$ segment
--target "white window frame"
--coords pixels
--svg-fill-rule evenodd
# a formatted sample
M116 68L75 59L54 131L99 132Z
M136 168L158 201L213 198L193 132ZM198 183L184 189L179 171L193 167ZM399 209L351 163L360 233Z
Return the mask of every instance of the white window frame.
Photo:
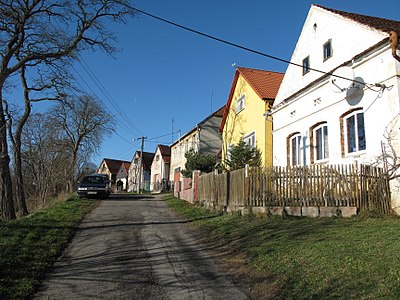
M344 136L344 144L345 150L344 148L346 154L351 154L363 152L366 150L366 136L365 129L364 112L361 110L357 110L347 115L343 118ZM352 149L350 149L351 145L350 146L349 131L350 119L353 119L352 124L354 121L354 133L353 142L354 144ZM359 115L362 116L362 128L359 128L360 125ZM359 135L362 133L363 137Z
M252 132L243 137L243 141L247 144L254 148L256 147L256 135L255 131Z
M323 61L325 61L332 57L333 56L332 41L330 38L329 40L324 43L323 46ZM329 46L329 54L327 50L328 48L328 44Z
M329 134L328 127L327 123L322 123L322 124L318 126L313 129L313 136L314 154L314 158L316 162L326 161L329 157ZM318 134L319 130L322 134L321 138L319 141L319 136ZM321 153L323 157L319 157L319 153Z
M245 101L246 97L245 94L243 94L239 96L236 101L236 108L235 112L238 113L244 109L245 107Z
M301 138L302 138L300 133L297 133L290 137L289 141L290 157L290 165L293 166L300 166L301 164ZM294 141L296 146L297 144L297 149L293 149L294 147L293 148L294 143L293 143Z
M302 67L303 75L304 75L310 72L310 56L306 56L302 61ZM307 64L304 63L307 62Z

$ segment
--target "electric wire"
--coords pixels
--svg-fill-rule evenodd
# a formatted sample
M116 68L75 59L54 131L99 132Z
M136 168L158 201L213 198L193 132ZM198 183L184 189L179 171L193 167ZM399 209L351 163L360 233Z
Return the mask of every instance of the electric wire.
M75 68L72 64L72 69L74 70L76 74L79 78L91 92L91 93L99 99L100 99L96 93L85 79L81 75ZM131 130L132 131L124 122L119 122L120 127L126 131L127 133L131 134ZM85 89L79 81L77 81L77 84L83 89ZM108 111L111 111L107 106L105 102L104 104L107 108ZM78 96L76 93L74 94L77 96Z
M118 104L116 100L110 95L104 86L91 69L89 65L86 62L83 57L80 56L78 60L81 65L83 69L92 80L99 89L100 91L120 115L125 121L127 124L131 126L133 130L140 134L143 134L140 129L136 126L124 112Z
M144 11L139 9L135 8L136 11L142 14L157 20L171 25L201 36L223 43L246 51L271 59L292 65L299 67L304 68L304 66L300 64L272 55L237 44L221 38L217 37L211 35L179 24L166 19ZM370 84L341 76L335 74L310 67L307 67L308 70L317 72L326 75L328 75L346 80L356 83L364 85L377 86L374 84Z

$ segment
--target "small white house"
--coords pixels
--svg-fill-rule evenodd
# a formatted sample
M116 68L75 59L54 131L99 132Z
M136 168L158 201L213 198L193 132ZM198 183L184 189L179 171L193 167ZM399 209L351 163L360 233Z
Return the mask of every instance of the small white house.
M396 37L400 30L400 22L331 9L316 5L312 5L305 22L283 80L272 109L266 113L266 118L273 118L273 146L274 166L350 163L376 163L380 155L392 143L400 156L399 138L400 130L399 115L400 65L397 53L398 46ZM400 212L400 199L392 189L394 198L393 207Z
M116 186L119 180L120 181L122 182L122 187L121 185L122 190L126 191L128 188L128 172L130 164L130 162L125 161L121 163L121 164L117 174L116 175Z
M151 174L150 191L154 192L158 192L169 188L170 183L169 182L170 163L171 155L171 151L169 146L163 145L158 145L155 152L152 163L151 168Z

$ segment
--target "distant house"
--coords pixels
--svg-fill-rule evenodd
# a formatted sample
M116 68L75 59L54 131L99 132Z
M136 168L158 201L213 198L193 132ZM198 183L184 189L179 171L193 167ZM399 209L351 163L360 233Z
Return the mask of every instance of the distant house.
M225 107L225 105L200 122L188 132L183 135L171 145L171 156L170 179L177 183L181 178L181 170L185 169L186 160L185 155L189 150L193 149L196 153L203 154L209 154L217 156L220 151L222 144L222 138L219 132L219 128Z
M291 59L294 64L289 65L272 109L266 114L273 117L274 125L273 135L274 139L273 152L275 165L284 166L300 166L316 164L371 163L381 162L378 158L390 153L393 148L400 155L399 137L400 119L400 76L400 59L398 55L398 34L400 30L400 22L381 18L336 10L313 4L310 9ZM400 212L400 195L397 187L391 193L397 199L393 203L394 208Z
M116 176L116 181L121 180L122 182L122 190L127 191L128 185L128 174L129 168L131 163L129 162L123 161L121 164Z
M136 151L132 159L128 172L128 191L133 192L138 192L139 188L145 191L150 191L150 185L151 167L154 156L154 153L147 152L143 152L143 157L141 160L141 151ZM140 180L140 186L138 185ZM141 162L141 167L139 166Z
M259 149L262 155L262 164L268 166L272 166L272 123L264 118L264 114L273 104L284 74L276 72L240 67L236 69L223 117L219 129L222 134L222 163L229 158L230 149L233 145L237 145L240 140L244 140L248 144Z
M163 145L158 145L155 152L152 163L151 168L151 172L150 191L154 192L158 192L169 188L169 179L170 165L171 151L169 146Z
M97 173L106 174L108 175L112 185L113 189L117 180L117 176L121 170L121 166L125 164L130 164L130 162L126 161L107 158L104 158L101 163L98 169L97 168ZM124 172L123 169L121 174L125 173Z

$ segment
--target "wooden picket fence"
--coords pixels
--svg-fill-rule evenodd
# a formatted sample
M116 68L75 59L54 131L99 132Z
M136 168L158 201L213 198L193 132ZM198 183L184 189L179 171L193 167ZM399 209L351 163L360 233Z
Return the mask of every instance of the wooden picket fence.
M274 207L307 206L330 207L356 207L360 209L372 209L388 215L391 210L389 181L381 168L364 165L313 165L298 167L275 167L260 169L243 169L221 174L209 173L199 177L199 186L198 200L210 202L213 206L226 207Z

